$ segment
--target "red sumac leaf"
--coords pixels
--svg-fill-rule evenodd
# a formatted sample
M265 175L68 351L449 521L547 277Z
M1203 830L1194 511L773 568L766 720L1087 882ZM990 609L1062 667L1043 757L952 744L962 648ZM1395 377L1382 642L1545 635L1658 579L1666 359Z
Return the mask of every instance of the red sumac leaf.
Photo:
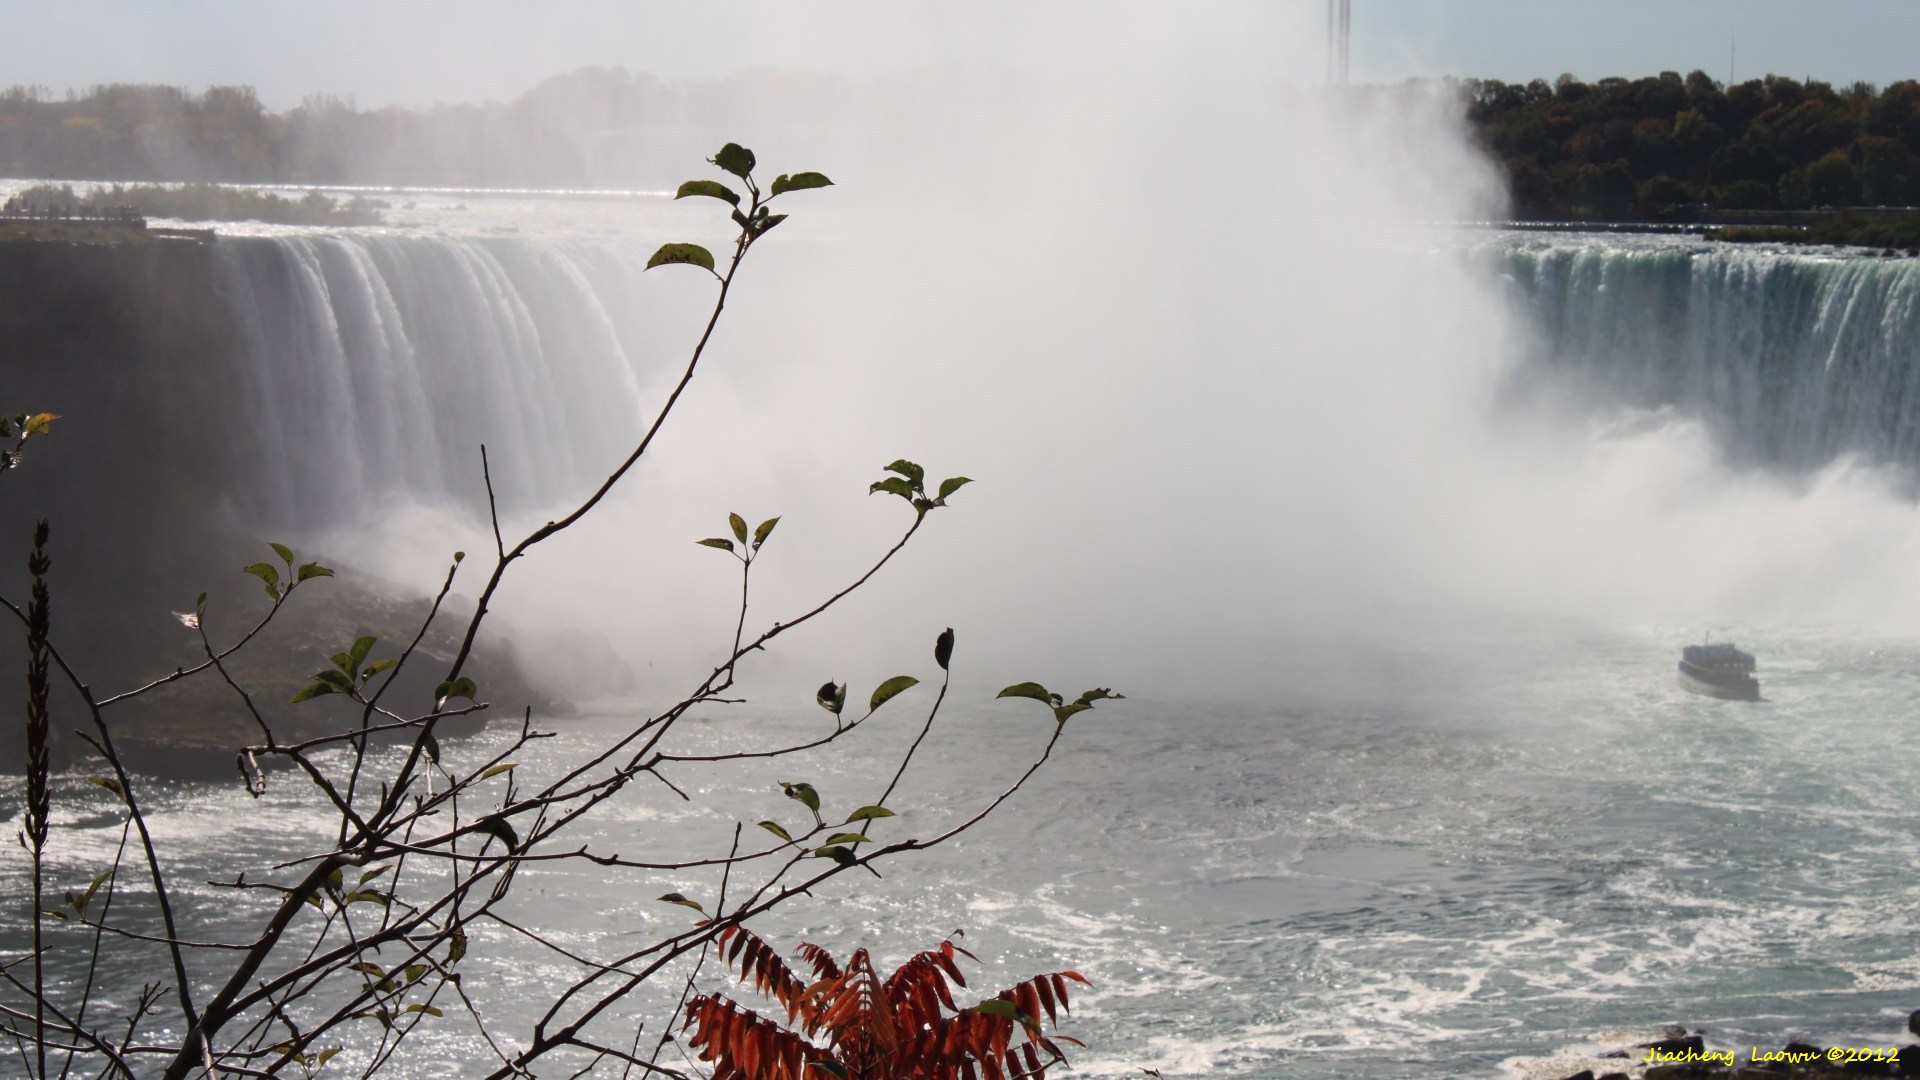
M1056 1005L1050 981L1043 976L1032 980L1050 1023L1057 1025Z
M956 985L963 987L967 986L964 976L953 959L951 953L943 951L938 957L938 961L943 969Z
M1034 988L1032 982L1019 984L1014 991L1014 998L1018 1006L1029 1022L1037 1024L1038 1018L1042 1011L1037 992Z

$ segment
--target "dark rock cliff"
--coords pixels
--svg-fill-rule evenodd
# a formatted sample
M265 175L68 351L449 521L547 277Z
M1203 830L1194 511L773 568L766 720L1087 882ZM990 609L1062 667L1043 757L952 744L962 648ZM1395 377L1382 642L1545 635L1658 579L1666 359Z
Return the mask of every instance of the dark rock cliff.
M208 593L207 629L217 647L235 639L270 607L260 581L238 572L247 562L278 562L264 541L282 538L253 535L241 494L253 478L248 405L234 389L242 360L232 312L212 281L212 241L129 235L111 238L0 238L0 411L50 411L61 415L50 436L30 442L22 466L0 476L0 596L22 604L28 591L25 562L35 518L51 520L53 643L102 697L204 659L199 638L173 614L192 610L198 593ZM411 639L427 609L426 597L337 567L338 576L303 585L269 627L231 666L284 740L337 726L346 714L333 700L290 706L286 697L359 635L379 635L375 656L393 655ZM231 769L236 748L262 736L237 695L210 672L110 711L115 733L137 765L198 773ZM407 681L395 687L386 703L422 712L465 620L443 618ZM469 667L496 710L518 716L522 705L546 703L524 687L503 649L494 648ZM24 691L22 631L8 615L0 630L0 701L21 702ZM80 700L68 691L55 701L55 730L65 733L66 760L87 751L70 733L89 724ZM0 719L0 764L19 761L23 748ZM326 552L301 552L299 558L327 561Z

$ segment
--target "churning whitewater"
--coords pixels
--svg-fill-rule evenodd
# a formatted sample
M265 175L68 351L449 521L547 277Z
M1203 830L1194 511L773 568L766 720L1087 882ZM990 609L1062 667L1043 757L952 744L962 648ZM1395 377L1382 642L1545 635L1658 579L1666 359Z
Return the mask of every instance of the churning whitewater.
M1150 682L1071 750L1072 766L959 844L826 907L792 912L770 935L865 944L876 927L966 928L989 962L986 976L1072 965L1097 982L1066 1028L1091 1044L1079 1062L1093 1076L1351 1076L1564 1075L1592 1055L1674 1020L1707 1028L1710 1047L1776 1043L1786 1035L1873 1044L1897 1026L1920 966L1911 940L1917 891L1904 869L1920 835L1907 806L1920 737L1907 723L1920 657L1903 639L1773 620L1736 627L1761 658L1767 700L1746 706L1692 699L1671 686L1671 654L1704 627L1694 620L1582 620L1457 607L1380 626L1365 640L1285 630L1267 641L1257 680L1194 695ZM625 310L638 273L622 247L572 240L292 232L221 241L221 274L250 352L245 389L271 525L323 521L380 490L477 513L473 433L536 450L493 465L501 487L543 493L589 482L632 434L659 337ZM1704 428L1730 477L1815 472L1850 454L1899 471L1919 465L1908 398L1919 311L1914 264L1848 256L1730 250L1669 241L1505 238L1456 246L1521 315L1497 408L1471 419L1495 441L1530 410L1578 410L1601 430L1624 411ZM518 902L533 913L573 912L565 940L582 946L665 916L588 879L551 877ZM160 814L163 829L230 831L218 848L280 858L235 786L178 791ZM966 776L1033 732L977 706L934 759L945 776ZM651 826L722 833L729 822L664 799L600 827L596 843ZM504 933L475 952L493 980L535 988L544 968ZM806 710L772 705L706 729L715 746L747 746L765 726L813 723ZM615 715L562 722L567 735L521 769L556 769L585 734L620 724ZM464 1036L451 1024L431 1035L445 1050L414 1076L458 1067ZM864 757L819 762L822 790L863 774ZM81 870L92 824L81 818L61 847ZM714 781L744 803L763 796L751 775ZM301 813L283 785L266 815ZM888 955L919 946L911 935L872 943Z

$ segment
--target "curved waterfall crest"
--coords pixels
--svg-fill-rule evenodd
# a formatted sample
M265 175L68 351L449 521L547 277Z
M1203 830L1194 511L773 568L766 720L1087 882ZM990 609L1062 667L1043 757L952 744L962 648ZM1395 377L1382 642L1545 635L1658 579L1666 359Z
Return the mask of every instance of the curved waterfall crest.
M630 441L641 414L641 373L633 345L639 335L629 303L641 268L613 248L511 239L449 239L362 233L223 238L216 247L215 284L234 314L241 345L238 393L250 422L265 517L291 527L318 522L381 495L402 495L425 503L484 505L478 445L492 446L495 481L526 503L557 502L577 493L585 478L603 475Z
M1611 239L1595 242L1512 240L1492 249L1493 268L1507 280L1533 334L1515 377L1516 388L1570 390L1590 405L1674 409L1708 422L1734 461L1800 470L1817 469L1845 455L1920 470L1920 260L1760 250L1728 246Z

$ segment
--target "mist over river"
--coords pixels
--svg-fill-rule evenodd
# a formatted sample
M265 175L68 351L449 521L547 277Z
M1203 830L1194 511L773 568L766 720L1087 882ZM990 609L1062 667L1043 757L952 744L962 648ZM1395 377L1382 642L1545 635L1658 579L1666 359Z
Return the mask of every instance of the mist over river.
M1270 265L1203 212L1088 243L1139 255L1198 224L1225 276L1196 278L1200 257L1005 265L994 200L908 236L902 204L865 214L837 187L802 205L744 279L709 371L622 498L532 562L496 607L532 663L592 689L582 715L534 718L558 736L519 753L518 783L532 786L660 702L729 639L737 578L691 541L723 530L725 514L781 515L751 621L780 619L889 543L903 512L863 490L894 456L976 478L917 546L812 640L757 667L743 705L702 710L674 732L682 751L724 752L827 727L811 689L828 676L864 692L896 671L928 676L934 635L958 628L954 692L881 837L928 836L1015 777L1052 727L1034 703L991 699L1008 682L1114 686L1130 697L1074 718L1050 769L979 828L876 879L854 874L754 925L766 938L905 957L963 926L989 990L1042 970L1077 969L1094 981L1061 1029L1086 1041L1073 1074L1280 1077L1563 1076L1670 1021L1706 1028L1709 1047L1889 1044L1920 997L1916 704L1920 704L1920 451L1909 397L1920 333L1916 262L1643 239L1546 238L1363 224L1307 236ZM223 228L210 271L246 361L218 415L248 473L229 499L232 525L425 588L453 550L489 551L476 444L487 442L509 532L540 523L592 487L673 378L711 283L641 268L654 245L714 232L713 211L655 193L604 193L392 192L392 225L362 230ZM794 815L775 781L808 778L832 811L872 801L932 700L926 685L897 699L863 742L771 768L692 769L610 808L573 839L604 851L724 848L734 823ZM255 801L239 783L152 779L146 797L195 939L233 935L257 909L206 883L324 846L334 820L293 774ZM712 878L535 866L522 870L510 911L572 951L606 953L693 916L653 897L712 894ZM464 975L490 1026L512 1041L566 965L498 927L477 930ZM112 857L119 822L81 771L55 789L54 881L85 881ZM1677 649L1711 632L1757 654L1763 701L1715 702L1676 687ZM485 1050L453 1006L399 1076L486 1073ZM608 1026L657 1038L678 991L663 983ZM152 976L153 955L128 947L105 959L119 998ZM512 734L499 724L447 751L480 762ZM8 951L26 939L24 903L0 909ZM0 861L5 895L27 894L24 860Z

